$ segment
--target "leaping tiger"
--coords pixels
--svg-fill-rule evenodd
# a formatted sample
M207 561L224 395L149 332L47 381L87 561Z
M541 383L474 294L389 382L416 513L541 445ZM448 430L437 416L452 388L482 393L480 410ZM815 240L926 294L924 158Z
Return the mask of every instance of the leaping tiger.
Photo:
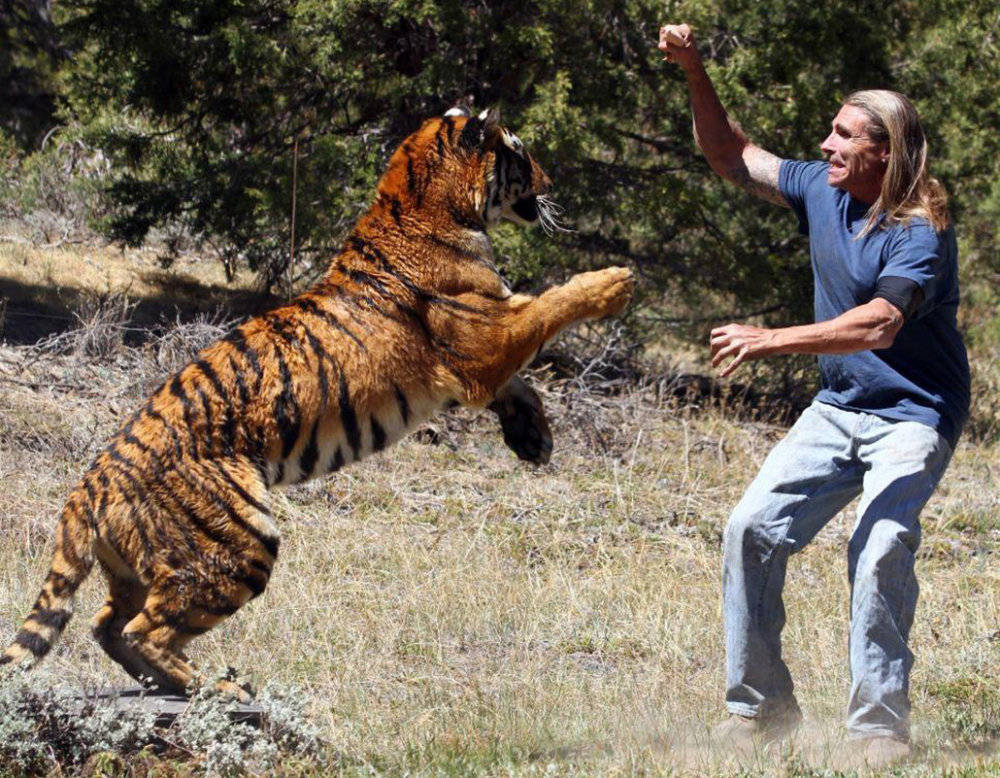
M57 525L53 563L36 603L0 662L35 664L48 653L72 614L73 595L97 560L111 589L93 624L93 635L105 651L135 678L177 694L204 680L183 652L184 646L263 592L278 554L279 534L268 508L267 489L336 471L396 441L447 404L491 405L499 413L507 441L521 457L545 461L552 445L537 396L515 375L560 331L581 320L618 314L630 299L634 280L629 269L615 268L579 274L536 297L511 293L496 271L487 230L503 218L528 226L547 219L550 181L516 137L491 110L476 117L450 114L428 120L395 151L377 188L377 195L318 284L286 305L242 324L166 381L111 439L70 494ZM246 700L248 692L225 680L222 689Z

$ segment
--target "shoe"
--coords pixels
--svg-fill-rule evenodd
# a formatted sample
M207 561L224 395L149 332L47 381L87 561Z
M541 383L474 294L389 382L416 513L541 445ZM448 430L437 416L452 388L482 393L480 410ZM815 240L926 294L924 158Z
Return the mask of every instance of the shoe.
M785 739L793 734L802 721L802 713L795 707L781 714L764 717L749 717L733 714L712 729L711 738L718 746L734 750L747 750Z
M871 770L876 770L895 765L908 759L911 753L911 748L909 743L887 736L875 736L862 741L864 745L862 755L864 766Z

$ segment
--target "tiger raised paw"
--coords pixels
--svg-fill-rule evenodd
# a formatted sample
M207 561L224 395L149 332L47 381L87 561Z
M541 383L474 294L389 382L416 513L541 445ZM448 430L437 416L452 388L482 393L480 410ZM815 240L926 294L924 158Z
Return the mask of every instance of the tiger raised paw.
M537 296L512 294L495 269L488 229L504 218L527 226L552 219L548 178L512 132L500 126L496 111L473 117L452 113L426 122L395 151L377 189L377 196L319 283L286 305L242 324L170 378L130 418L95 459L69 497L56 527L54 559L38 599L0 662L34 664L46 655L70 618L74 593L97 560L109 584L109 596L94 621L93 634L103 649L133 677L178 694L204 681L183 652L184 647L264 591L279 550L279 534L268 507L267 489L331 473L395 442L446 405L490 406L499 414L506 441L522 458L546 461L553 445L539 399L516 375L560 331L581 320L615 315L628 303L634 283L630 271L618 268L582 274ZM241 688L224 680L224 689L243 697Z

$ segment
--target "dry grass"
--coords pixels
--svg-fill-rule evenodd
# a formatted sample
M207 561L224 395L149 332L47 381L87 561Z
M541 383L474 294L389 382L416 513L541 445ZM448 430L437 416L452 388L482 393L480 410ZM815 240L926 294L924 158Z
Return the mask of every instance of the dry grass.
M557 440L551 466L527 467L505 449L491 416L458 411L439 423L438 446L411 439L331 478L273 494L283 538L281 558L267 592L194 646L193 655L204 666L236 665L258 686L270 680L303 686L312 718L339 756L336 770L347 773L478 775L751 774L820 775L849 766L841 725L848 690L846 548L852 513L844 512L789 566L785 647L808 723L795 742L736 762L713 750L705 733L723 715L719 540L726 515L783 429L739 420L725 410L688 411L648 388L603 397L571 381L549 380L542 386ZM962 442L943 485L924 512L925 540L918 569L923 588L912 643L917 659L913 682L916 758L904 775L989 775L1000 770L992 749L1000 733L1000 693L993 684L1000 654L997 495L992 474L1000 468L1000 448ZM94 452L150 386L213 331L180 329L139 349L120 345L110 353L6 346L0 349L0 640L9 640L37 591L50 557L50 533L61 502ZM96 573L78 596L78 613L46 666L76 684L129 683L89 637L87 623L104 593Z
M44 249L16 243L0 242L0 334L7 343L31 344L43 337L78 327L81 319L112 300L131 300L129 341L142 341L144 330L196 316L217 315L221 309L228 316L244 315L269 302L257 292L255 279L246 273L233 285L226 284L221 263L190 257L178 259L170 271L164 271L155 251L119 250L111 247L65 248Z

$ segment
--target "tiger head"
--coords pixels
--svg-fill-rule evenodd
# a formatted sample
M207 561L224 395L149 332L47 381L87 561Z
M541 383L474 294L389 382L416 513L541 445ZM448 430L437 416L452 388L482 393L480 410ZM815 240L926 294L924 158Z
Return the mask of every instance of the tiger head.
M524 147L517 135L500 124L499 110L490 109L472 117L462 108L453 108L442 117L427 120L420 129L404 141L391 158L387 172L379 184L379 195L416 208L442 206L460 223L490 228L503 219L526 226L540 224L548 233L560 228L558 219L561 209L546 196L551 187L551 180Z

